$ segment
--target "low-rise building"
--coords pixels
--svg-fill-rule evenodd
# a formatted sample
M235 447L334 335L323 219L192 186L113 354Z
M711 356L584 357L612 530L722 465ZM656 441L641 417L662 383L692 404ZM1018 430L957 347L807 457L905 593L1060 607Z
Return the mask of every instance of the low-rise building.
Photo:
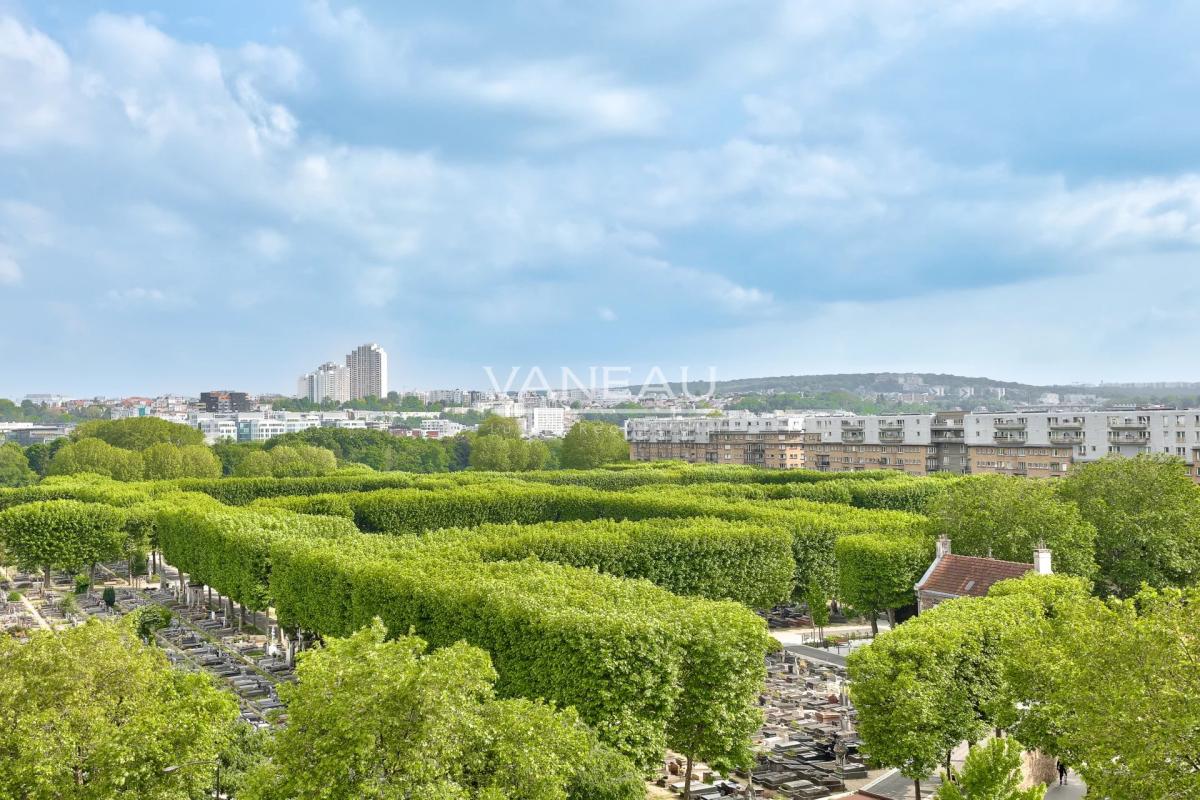
M678 459L691 462L758 463L756 453L763 452L762 465L777 467L801 466L826 472L890 469L917 476L937 472L1055 477L1065 475L1073 463L1095 461L1110 455L1166 454L1182 459L1193 478L1200 482L1200 410L1144 409L1112 411L1061 411L1047 410L995 413L950 411L927 414L857 415L842 413L756 415L741 411L715 417L636 418L626 424L626 434L632 460ZM785 457L767 457L782 444L788 445ZM714 447L713 435L722 435L721 447ZM786 442L777 438L786 432Z
M918 613L926 611L945 601L962 597L984 597L995 583L1003 580L1022 577L1031 572L1048 575L1052 573L1052 558L1050 550L1040 547L1033 551L1033 563L1013 562L985 557L964 556L951 553L951 539L942 535L937 542L935 559L919 581L915 585Z

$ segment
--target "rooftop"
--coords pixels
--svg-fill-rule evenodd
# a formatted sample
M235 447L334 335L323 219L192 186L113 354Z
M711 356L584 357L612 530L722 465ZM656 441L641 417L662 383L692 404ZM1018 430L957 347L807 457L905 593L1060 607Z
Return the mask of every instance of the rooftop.
M1034 570L1034 565L988 558L948 554L940 557L917 585L918 590L956 596L986 596L991 586L1000 581L1012 578L1019 578Z

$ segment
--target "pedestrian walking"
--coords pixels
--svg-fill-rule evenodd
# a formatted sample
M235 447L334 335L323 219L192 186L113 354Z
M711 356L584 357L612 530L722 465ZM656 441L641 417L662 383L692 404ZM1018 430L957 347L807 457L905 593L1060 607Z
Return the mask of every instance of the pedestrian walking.
M1057 763L1057 770L1059 777L1059 785L1066 785L1067 781L1068 768L1060 759Z

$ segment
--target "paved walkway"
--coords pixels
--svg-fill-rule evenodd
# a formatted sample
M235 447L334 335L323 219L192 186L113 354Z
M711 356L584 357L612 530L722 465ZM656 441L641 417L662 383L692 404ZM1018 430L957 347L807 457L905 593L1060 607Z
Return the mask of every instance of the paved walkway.
M806 659L836 666L842 667L846 667L846 657L820 648L815 648L804 645L786 645L784 649L790 652L796 653Z
M1086 787L1080 777L1072 772L1068 772L1068 782L1066 786L1061 786L1056 784L1049 786L1045 795L1046 800L1075 800L1086 796Z

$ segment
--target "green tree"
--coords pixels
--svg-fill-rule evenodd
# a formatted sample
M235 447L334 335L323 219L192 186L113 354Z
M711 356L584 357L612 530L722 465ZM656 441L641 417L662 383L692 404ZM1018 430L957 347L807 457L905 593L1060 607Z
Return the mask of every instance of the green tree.
M326 449L303 444L291 446L277 446L268 451L272 464L271 474L275 477L295 477L318 476L328 474L336 470L337 466L334 454Z
M190 477L195 478L218 478L222 473L221 462L209 447L202 445L188 445L180 446L164 442L151 445L142 452L145 479L163 480Z
M496 436L508 439L521 439L521 433L520 426L516 418L494 415L488 415L479 424L476 432L479 437L490 436Z
M1021 766L1022 746L1012 738L992 739L988 744L970 748L961 771L952 771L935 794L935 800L1043 800L1046 787L1038 785L1021 790L1022 775Z
M303 444L312 445L330 450L340 462L363 464L380 471L399 470L424 473L445 471L448 467L447 446L440 441L396 436L384 431L321 427L275 437L268 443L268 447Z
M185 800L204 796L211 785L211 772L191 769L164 772L169 767L216 759L238 723L238 707L232 695L215 687L206 675L174 669L161 651L142 645L126 624L93 621L78 628L32 634L28 643L0 636L0 796L33 800L117 800Z
M165 480L183 477L180 449L175 445L163 442L151 445L142 452L144 468L144 478L151 480Z
M469 460L470 467L476 470L497 471L507 471L512 469L512 448L510 442L521 444L520 440L510 440L498 435L476 435L472 442Z
M933 544L927 537L895 537L872 534L858 534L839 538L834 548L838 566L839 600L853 608L870 616L873 634L878 634L877 617L880 611L888 611L890 616L895 609L915 603L914 585L928 567L933 557Z
M271 477L274 464L271 454L263 450L253 450L245 453L238 461L231 472L234 477Z
M181 471L183 477L203 478L213 478L220 477L222 473L222 466L220 461L210 448L204 445L185 445L179 448Z
M1191 585L1200 580L1200 490L1188 476L1184 464L1176 458L1160 455L1145 455L1130 459L1111 457L1100 461L1076 466L1060 485L1061 495L1077 505L1082 515L1097 531L1095 551L1099 568L1097 582L1099 590L1127 597L1139 591L1143 583L1156 587Z
M593 741L574 713L529 700L496 700L493 687L496 676L486 652L461 642L426 654L425 642L413 636L389 640L379 619L346 639L327 639L325 647L302 655L297 666L297 682L279 689L288 706L289 725L278 734L269 762L249 780L242 797L254 800L270 798L348 800L412 797L563 800L578 763L589 753Z
M75 571L121 555L125 539L124 516L120 510L104 504L84 503L72 500L52 500L19 505L0 512L0 536L7 555L24 569L42 569L48 583L51 568Z
M621 428L610 423L584 420L576 423L564 437L560 459L562 466L569 469L590 469L612 462L629 460L629 448Z
M1007 655L1023 717L1015 728L1041 739L1039 746L1059 756L1085 778L1091 794L1101 797L1160 798L1200 796L1196 730L1200 730L1200 665L1194 648L1200 639L1200 590L1146 590L1131 599L1104 601L1079 595L1063 595L1046 618Z
M92 473L124 481L133 481L142 479L145 470L141 453L113 446L98 438L86 438L79 441L69 443L58 449L51 462L48 471L48 475L67 475L83 473Z
M986 556L1023 563L1031 563L1034 549L1043 544L1053 551L1054 571L1087 577L1096 573L1094 557L1096 530L1090 522L1084 519L1075 505L1060 498L1051 482L999 475L978 475L956 480L931 500L929 512L934 533L952 537L954 551L963 555Z
M36 482L37 474L31 469L25 453L20 446L13 443L0 445L0 487L20 487Z
M154 444L165 442L179 446L204 444L204 434L196 428L155 417L133 417L117 420L98 420L78 425L71 437L77 441L89 438L97 438L117 447L129 450L142 451Z

